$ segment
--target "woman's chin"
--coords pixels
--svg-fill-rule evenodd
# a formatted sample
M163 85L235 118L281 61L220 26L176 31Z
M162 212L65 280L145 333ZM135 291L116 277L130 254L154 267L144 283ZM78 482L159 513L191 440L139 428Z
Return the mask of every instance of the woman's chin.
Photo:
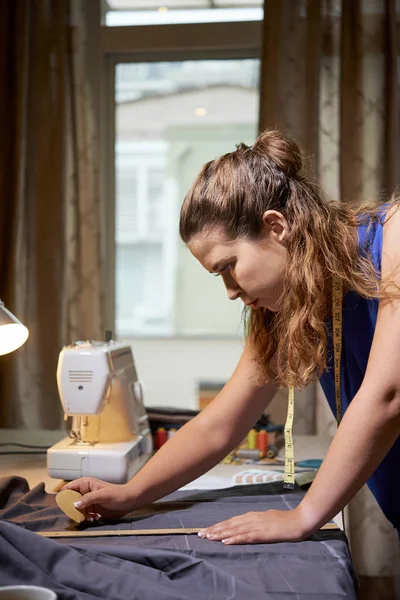
M260 307L264 308L274 313L279 312L279 308L280 308L278 303L264 303L266 304L261 304Z

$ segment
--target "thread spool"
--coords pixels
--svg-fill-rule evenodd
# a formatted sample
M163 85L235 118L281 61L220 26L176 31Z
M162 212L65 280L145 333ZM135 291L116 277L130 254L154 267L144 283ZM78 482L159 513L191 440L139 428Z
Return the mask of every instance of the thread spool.
M236 451L235 456L235 457L239 458L248 459L259 460L257 459L261 458L261 454L259 450L255 449L240 449Z
M248 434L247 439L248 449L257 449L257 433L255 429L251 429Z
M156 434L156 449L157 449L161 448L163 444L167 441L167 432L165 428L161 427L157 429Z
M267 452L267 456L269 451L271 451L276 457L278 454L278 449L276 445L274 444L269 444L269 446Z
M264 430L260 430L257 435L257 449L259 450L261 457L267 456L266 455L267 450L268 446L269 441L267 432Z
M175 428L171 428L168 430L167 439L169 439L175 434L177 430Z

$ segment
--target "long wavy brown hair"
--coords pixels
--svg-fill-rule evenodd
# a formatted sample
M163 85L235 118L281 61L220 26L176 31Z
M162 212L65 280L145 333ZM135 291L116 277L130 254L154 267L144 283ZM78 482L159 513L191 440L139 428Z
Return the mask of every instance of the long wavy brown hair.
M303 173L302 155L295 142L279 131L267 130L260 135L252 147L240 143L236 150L205 164L185 197L180 214L180 236L186 244L197 234L212 227L222 227L228 240L246 238L256 242L263 233L262 213L271 209L279 211L284 215L289 225L290 231L286 244L289 258L278 312L273 312L265 308L245 309L245 332L254 345L266 380L275 382L279 385L301 387L324 371L327 360L327 334L331 317L331 284L333 275L341 279L344 291L351 289L365 298L383 298L388 294L366 251L360 251L356 225L382 219L382 203L374 202L349 205L326 199L317 184ZM393 197L384 207L399 201Z

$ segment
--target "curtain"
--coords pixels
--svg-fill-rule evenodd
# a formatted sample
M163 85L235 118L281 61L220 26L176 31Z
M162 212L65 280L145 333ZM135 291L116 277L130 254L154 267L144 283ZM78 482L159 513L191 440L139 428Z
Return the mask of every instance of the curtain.
M260 129L277 127L284 130L304 148L306 164L330 197L346 203L358 198L387 197L400 183L399 75L400 71L400 1L393 0L266 0L264 13L260 111ZM364 487L347 509L348 530L354 561L359 574L368 577L382 577L376 589L368 578L369 598L391 597L393 583L389 576L393 575L398 557L398 542L391 526L385 519L368 489ZM333 434L336 426L321 390L318 386L314 393L304 394L297 399L295 422L300 419L293 429L299 433Z
M95 123L91 88L87 78L86 3L82 0L14 0L0 3L0 105L3 136L0 145L0 228L0 296L7 306L29 329L30 335L25 345L14 353L0 357L0 427L16 427L37 429L58 428L62 425L62 411L56 384L56 371L58 356L62 346L78 339L96 339L102 332L102 312L100 236L100 213Z

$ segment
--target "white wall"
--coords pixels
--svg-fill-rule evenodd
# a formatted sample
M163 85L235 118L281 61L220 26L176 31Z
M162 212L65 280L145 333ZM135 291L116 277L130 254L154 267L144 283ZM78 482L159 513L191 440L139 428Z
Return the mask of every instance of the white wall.
M125 340L131 343L139 378L144 384L144 398L146 406L169 406L193 409L198 409L198 381L213 381L222 383L228 380L238 362L243 346L243 341L236 339L227 340L193 339L176 339L147 339ZM295 395L295 415L294 432L300 434L314 434L315 400L315 386L311 385ZM287 390L281 388L267 410L274 423L285 423L287 409Z
M237 340L168 339L163 340L139 339L141 340L128 340L131 344L139 378L144 384L144 398L146 406L171 406L198 409L197 394L199 381L209 381L224 382L230 377L239 359L244 342Z

